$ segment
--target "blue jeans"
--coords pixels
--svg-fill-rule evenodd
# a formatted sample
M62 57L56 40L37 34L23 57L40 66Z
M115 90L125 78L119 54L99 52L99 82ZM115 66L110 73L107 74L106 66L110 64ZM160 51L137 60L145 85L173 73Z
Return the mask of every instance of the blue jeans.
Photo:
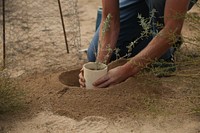
M138 14L140 14L145 18L149 18L149 15L153 8L154 9L156 10L155 16L151 25L153 32L159 31L162 29L154 25L152 25L157 23L164 25L164 18L163 20L165 3L166 0L120 0L120 31L116 46L116 48L119 48L120 50L118 53L120 57L123 57L127 55L127 54L131 54L127 57L132 57L139 53L141 50L145 48L155 35L149 35L149 36L139 40L132 50L131 52L132 53L128 52L127 46L133 41L140 37L143 29L140 24L138 17ZM95 53L96 53L98 49L99 31L99 26L101 19L101 15L97 16L97 24L96 28L97 28L94 36L92 40L88 49L88 61L94 62L96 60ZM161 58L165 60L169 59L173 53L173 47L171 47ZM189 6L189 10L192 7L197 0L190 0L192 1ZM111 57L111 61L116 60L116 55L113 51L113 53Z

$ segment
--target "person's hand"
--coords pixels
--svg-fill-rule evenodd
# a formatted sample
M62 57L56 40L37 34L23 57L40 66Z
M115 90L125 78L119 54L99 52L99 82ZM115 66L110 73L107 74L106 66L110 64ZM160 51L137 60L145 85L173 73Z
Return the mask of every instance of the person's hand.
M107 74L96 81L95 82L93 85L99 88L103 88L108 87L108 86L117 84L122 82L129 78L131 76L130 72L129 72L121 66L117 66L119 67L114 68L110 70L109 70Z
M80 71L79 78L79 83L81 88L85 88L85 80L83 74L84 76L83 71L83 67Z

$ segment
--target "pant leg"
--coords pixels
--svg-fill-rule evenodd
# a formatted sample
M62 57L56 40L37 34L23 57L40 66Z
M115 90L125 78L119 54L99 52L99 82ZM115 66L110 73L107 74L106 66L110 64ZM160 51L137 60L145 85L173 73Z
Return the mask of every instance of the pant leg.
M98 27L94 35L90 44L88 48L87 55L87 57L89 62L95 62L96 58L96 54L98 49L99 35L99 27Z
M147 18L149 15L148 10L149 12L149 10L144 0L121 0L120 3L120 31L116 46L116 47L120 49L119 53L120 57L122 57L129 53L128 52L127 46L133 41L137 39L140 35L143 29L142 28L140 25L138 17L138 14L140 14L144 17ZM98 28L94 36L88 49L88 61L96 61L95 54L96 53L98 48L99 32L99 28ZM139 40L136 47L131 51L130 56L133 56L140 52L150 41L153 38L146 38L142 40ZM117 54L113 53L111 59L111 61L116 59L116 55Z
M163 25L164 27L164 12L165 4L166 0L145 0L149 8L149 12L153 11L152 10L152 9L156 9L157 12L155 14L154 23L156 24L157 21L158 23ZM190 10L197 1L198 0L190 0L190 3L188 7L188 10ZM161 29L162 28L155 27L155 24L153 28L156 30L160 31Z
M198 0L190 0L190 3L188 7L188 10L190 10Z
M149 8L149 13L151 13L154 8L156 11L152 20L151 27L154 33L158 33L162 28L164 25L164 15L165 1L167 0L145 0ZM171 58L171 56L173 52L173 48L172 48L168 49L168 50L164 55L163 54L161 58L163 59L167 59ZM159 24L160 25L159 27L155 24ZM153 34L155 35L152 35L153 38L156 34Z

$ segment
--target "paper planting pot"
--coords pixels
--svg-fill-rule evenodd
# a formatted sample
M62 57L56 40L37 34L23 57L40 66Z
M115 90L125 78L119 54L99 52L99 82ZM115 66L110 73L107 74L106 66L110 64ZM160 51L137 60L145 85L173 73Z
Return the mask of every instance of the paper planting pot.
M86 89L94 89L95 87L94 88L93 84L95 81L103 76L107 73L108 69L107 65L102 63L98 63L98 64L94 62L89 62L85 64L84 63L83 68L85 81Z

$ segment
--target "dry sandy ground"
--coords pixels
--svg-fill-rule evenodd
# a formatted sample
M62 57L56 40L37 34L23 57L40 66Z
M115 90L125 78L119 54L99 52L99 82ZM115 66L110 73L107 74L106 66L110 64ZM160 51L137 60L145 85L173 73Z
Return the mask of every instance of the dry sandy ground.
M66 45L64 39L63 31L62 26L59 9L58 2L57 0L48 0L50 1L42 0L27 0L23 2L20 0L11 1L13 0L7 0L6 3L6 67L11 76L11 77L15 77L20 76L24 74L35 72L41 72L53 70L58 70L68 68L68 67L77 65L79 61L78 51L80 43L79 23L76 11L75 0L60 0L62 4L63 17L65 25L66 31L69 50L70 54L67 54ZM0 65L2 62L1 58L2 54L2 44L0 47ZM0 39L0 43L3 41Z
M192 79L180 76L176 76L167 78L157 78L150 74L142 74L137 77L129 79L125 82L116 86L101 90L85 90L78 87L78 75L80 67L75 66L79 68L71 67L67 69L41 73L36 73L32 75L19 77L20 87L26 94L25 98L23 99L24 107L21 111L0 115L0 133L76 133L200 133L200 122L199 109L200 103L199 101L200 89L199 81L199 77L195 77ZM83 48L86 48L93 35L95 27L95 20L97 7L100 5L100 1L84 0L79 0L78 6L79 6L81 30ZM198 73L199 64L194 69L193 73ZM118 65L122 62L119 61L110 65ZM179 70L184 73L186 68L184 69ZM188 32L188 28L183 32ZM72 58L71 56L67 58Z

